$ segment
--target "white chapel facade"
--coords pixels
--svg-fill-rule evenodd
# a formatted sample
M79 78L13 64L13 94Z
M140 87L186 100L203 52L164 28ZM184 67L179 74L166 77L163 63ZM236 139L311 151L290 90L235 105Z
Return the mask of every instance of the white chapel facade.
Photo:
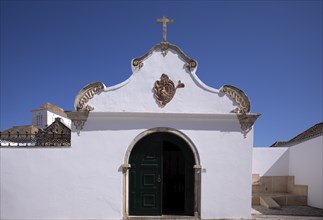
M250 102L245 93L234 86L225 85L218 89L212 88L203 83L196 74L198 66L197 61L189 57L178 47L168 42L166 38L166 25L173 21L164 17L158 21L163 24L163 41L156 45L145 54L131 61L132 74L129 79L117 85L108 87L102 82L89 83L77 94L74 105L75 111L65 112L72 121L71 147L55 149L21 149L17 151L6 151L6 161L19 160L20 164L10 163L10 169L19 170L21 175L14 176L6 175L2 184L16 186L5 190L3 214L7 219L56 219L60 218L79 219L129 219L140 216L147 219L175 216L185 216L192 219L251 218L251 205L253 125L259 115L250 112Z
M178 47L166 41L166 24L173 21L165 18L158 20L163 24L163 40L142 56L132 60L131 64L133 75L123 83L108 88L101 82L92 83L83 88L76 97L75 104L76 111L68 113L76 125L77 136L72 137L72 145L80 145L87 146L88 141L100 140L95 144L102 154L110 158L110 174L116 179L109 184L113 199L111 207L119 207L111 212L112 217L147 216L180 215L201 218L250 217L251 201L251 169L253 138L252 126L259 115L250 113L250 103L248 97L237 87L226 85L217 90L207 86L196 76L197 62L189 57ZM115 172L118 166L120 173Z

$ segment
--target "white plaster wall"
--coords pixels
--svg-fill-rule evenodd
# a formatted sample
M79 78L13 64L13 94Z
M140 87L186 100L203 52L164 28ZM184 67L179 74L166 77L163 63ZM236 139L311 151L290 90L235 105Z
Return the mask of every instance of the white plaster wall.
M122 174L117 170L122 163L124 153L118 150L119 145L114 145L115 141L119 134L125 136L117 139L120 144L127 140L126 136L130 136L128 131L126 133L114 131L112 136L107 132L84 132L80 138L73 133L72 141L73 139L72 148L57 148L53 149L49 148L31 149L1 149L1 219L121 219Z
M251 149L253 138L252 130L244 139L236 116L232 114L228 119L195 119L179 120L175 118L145 118L116 117L106 118L90 116L80 136L72 134L72 148L10 149L1 148L1 219L56 219L60 218L79 219L121 219L123 203L122 192L122 175L120 167L124 162L124 156L129 145L137 135L150 128L159 127L171 127L179 130L191 138L198 150L200 155L202 166L205 170L202 174L202 218L215 218L250 217L251 179Z
M251 203L250 201L251 195L251 184L252 138L249 137L245 139L242 138L241 133L229 131L208 131L204 132L192 131L189 135L198 147L201 158L203 171L202 173L201 216L203 219L226 218L250 218Z
M289 151L290 156L289 165L289 175L295 176L295 184L308 185L308 205L319 208L323 209L323 173L322 169L323 165L323 136L321 136L311 139L305 142L300 143L291 147Z
M289 158L288 147L281 147L277 148L253 148L252 171L253 174L258 174L261 176L288 176L289 172Z

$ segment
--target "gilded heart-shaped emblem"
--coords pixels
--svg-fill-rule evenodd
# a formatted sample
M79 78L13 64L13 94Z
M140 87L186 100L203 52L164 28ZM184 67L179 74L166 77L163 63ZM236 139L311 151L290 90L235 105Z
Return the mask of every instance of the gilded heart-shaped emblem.
M183 88L185 87L184 83L181 83L181 81L178 81L178 85L175 87L174 83L169 79L168 75L164 74L162 74L160 78L160 80L158 80L155 82L153 90L154 90L154 96L158 104L162 107L163 107L168 103L171 101L175 94L177 88Z

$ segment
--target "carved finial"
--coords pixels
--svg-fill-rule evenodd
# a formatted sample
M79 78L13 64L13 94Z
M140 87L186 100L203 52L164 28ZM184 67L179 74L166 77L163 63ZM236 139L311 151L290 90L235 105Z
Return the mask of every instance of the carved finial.
M174 22L173 19L170 19L165 16L162 17L164 18L158 19L157 18L157 23L159 24L163 24L163 42L167 42L167 23L172 24Z

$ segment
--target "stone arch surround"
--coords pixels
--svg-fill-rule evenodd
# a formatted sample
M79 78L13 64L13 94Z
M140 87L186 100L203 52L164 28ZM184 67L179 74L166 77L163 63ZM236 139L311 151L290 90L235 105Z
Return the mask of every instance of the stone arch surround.
M135 146L138 141L147 136L154 133L159 132L170 133L175 135L179 137L186 142L193 154L195 162L194 169L194 218L200 218L201 190L201 166L200 159L197 148L188 136L179 130L167 127L155 127L157 128L152 128L144 131L137 135L129 145L125 154L124 160L124 164L122 165L123 181L123 219L128 219L129 215L128 216L129 211L128 207L129 189L129 172L130 164L128 163L130 156L131 152Z

